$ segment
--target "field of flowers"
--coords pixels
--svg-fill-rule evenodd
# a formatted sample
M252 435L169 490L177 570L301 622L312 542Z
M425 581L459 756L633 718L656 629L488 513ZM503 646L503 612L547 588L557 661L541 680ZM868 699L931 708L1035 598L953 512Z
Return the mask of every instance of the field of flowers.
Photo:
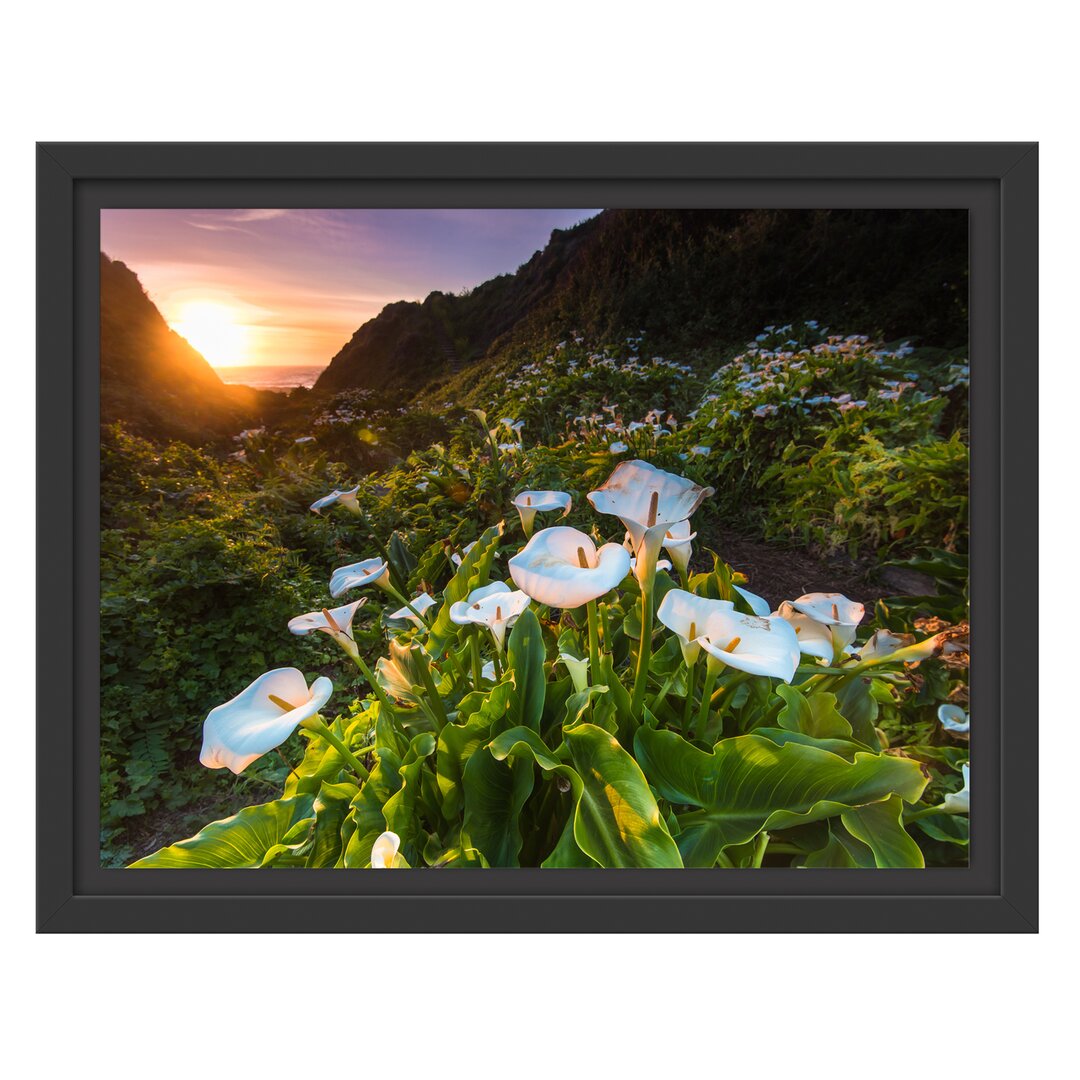
M245 432L231 455L149 446L115 431L106 447L103 494L110 507L103 539L103 838L106 862L130 862L133 826L146 815L198 805L212 823L133 862L135 867L918 867L967 861L967 363L961 356L833 334L813 323L768 328L738 354L719 363L651 357L641 337L597 349L572 332L554 348L469 384L449 385L407 408L355 390L319 402L300 429ZM796 596L744 576L711 541L722 523L822 554L904 565L934 584L926 593L865 604L820 579Z

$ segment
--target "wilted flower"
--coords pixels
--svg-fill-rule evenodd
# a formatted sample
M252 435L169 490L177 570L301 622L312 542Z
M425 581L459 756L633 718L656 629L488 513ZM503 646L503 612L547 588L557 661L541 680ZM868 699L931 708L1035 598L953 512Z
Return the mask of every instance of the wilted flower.
M493 634L498 650L502 650L506 632L529 605L531 599L525 593L511 590L504 582L499 581L475 590L465 600L454 603L450 609L450 620L459 625L479 625L488 627Z
M520 492L511 503L517 508L526 537L531 537L533 532L533 523L537 512L548 512L562 509L564 518L571 510L571 496L566 492L547 490L530 490Z
M563 526L545 529L534 535L524 549L509 560L510 574L516 585L539 603L558 608L576 608L609 592L625 578L630 569L630 555L620 544L608 543L598 550L590 537L573 528Z
M250 764L288 739L298 726L314 717L329 699L333 691L333 682L324 676L316 678L309 689L304 675L296 668L273 669L262 675L231 700L212 709L205 720L200 761L206 767L216 769L226 767L238 775Z
M386 589L390 584L388 566L382 558L372 558L335 569L332 574L329 585L331 596L337 598L348 590L374 583Z
M361 513L358 500L359 484L352 489L345 491L336 490L312 503L310 509L317 513L321 513L323 509L339 503L352 513L357 515Z

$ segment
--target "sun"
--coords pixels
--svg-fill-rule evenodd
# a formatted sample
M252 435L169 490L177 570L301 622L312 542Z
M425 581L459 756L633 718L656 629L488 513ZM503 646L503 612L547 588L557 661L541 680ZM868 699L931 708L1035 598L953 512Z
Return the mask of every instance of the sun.
M243 365L248 359L249 332L247 327L237 322L236 311L221 303L200 301L186 304L181 310L179 318L170 323L170 328L183 337L214 366Z

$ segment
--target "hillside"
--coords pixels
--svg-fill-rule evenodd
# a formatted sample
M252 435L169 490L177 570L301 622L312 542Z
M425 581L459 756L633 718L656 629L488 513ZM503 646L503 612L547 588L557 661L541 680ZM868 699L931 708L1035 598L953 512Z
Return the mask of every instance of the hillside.
M133 431L150 436L170 436L194 442L237 431L257 417L261 396L246 388L226 386L208 362L185 339L171 330L140 284L137 276L123 263L100 254L101 317L100 337L101 423L123 420Z
M967 222L961 211L907 211L621 210L608 210L572 229L553 231L549 244L514 273L497 277L460 296L434 292L422 302L393 303L358 329L320 378L315 389L422 387L448 383L459 389L473 384L495 361L511 359L519 349L552 344L573 330L598 343L645 330L652 348L690 353L738 345L764 325L814 318L842 331L872 332L887 340L921 331L921 343L950 348L965 344L967 332Z

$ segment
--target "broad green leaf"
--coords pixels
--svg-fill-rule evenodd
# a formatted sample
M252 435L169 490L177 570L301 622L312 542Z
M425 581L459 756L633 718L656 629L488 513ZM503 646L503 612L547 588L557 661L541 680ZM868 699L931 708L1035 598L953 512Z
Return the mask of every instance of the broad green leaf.
M507 647L507 670L513 672L515 687L510 703L509 716L511 724L515 726L522 725L539 732L544 707L545 681L544 664L546 653L541 624L531 609L526 609L517 620L510 634Z
M520 822L521 810L533 788L534 773L531 761L498 761L488 751L473 752L463 770L464 814L461 833L462 845L477 848L493 867L517 867L522 841Z
M379 835L387 829L383 809L386 803L401 786L401 780L398 774L400 759L390 750L376 749L377 764L353 801L351 811L342 827L345 846L343 857L343 865L348 868L361 868L370 864L372 846Z
M836 705L837 710L848 722L851 726L853 738L877 751L880 746L874 727L879 711L879 705L872 692L873 680L865 677L846 678L835 691Z
M969 843L969 819L967 815L941 813L931 814L914 819L913 823L934 840L963 845Z
M779 714L777 722L781 728L805 734L817 739L846 739L852 736L852 725L836 710L834 694L821 692L804 695L794 687L780 683L775 690L786 704Z
M401 786L388 798L383 807L383 812L386 828L398 834L403 847L415 847L420 833L420 826L417 804L421 789L421 774L425 759L436 751L436 739L430 732L423 732L413 737L409 749L398 770Z
M833 833L830 828L827 842L825 846L806 855L801 864L808 868L857 868L857 863L848 850Z
M578 846L602 867L680 867L682 863L679 852L662 819L655 799L639 766L611 734L594 725L580 724L564 734L576 771L583 782L575 816L574 833Z
M487 584L503 527L501 522L484 532L464 559L445 589L443 595L443 603L427 635L427 647L430 654L437 659L441 656L450 642L456 638L460 629L450 618L450 609L453 603L464 599L475 589Z
M877 868L921 868L925 865L922 852L902 824L903 801L899 795L894 795L885 801L858 807L841 814L842 823L852 835L871 848Z
M866 750L860 743L842 739L816 739L801 732L788 731L778 728L755 728L753 734L766 738L778 745L793 743L812 746L831 752L852 762L856 754Z
M763 828L773 831L836 815L853 807L884 800L896 793L912 803L919 798L928 781L918 763L906 759L860 752L850 762L831 752L796 742L780 745L756 734L721 740L710 755L673 733L641 727L635 739L636 756L651 784L673 804L702 808L680 815L678 846L687 865L711 867L725 847L747 842Z
M235 815L226 819L210 823L194 836L162 849L132 864L130 868L174 868L197 869L246 868L262 866L266 858L296 826L308 820L314 821L313 794L303 794L245 808Z
M464 724L446 724L439 736L436 759L436 767L442 814L447 821L453 821L461 809L463 798L462 780L464 768L473 754L489 740L491 721L484 713L479 711L468 717Z
M350 811L351 803L358 793L358 787L350 781L336 784L323 783L314 802L315 823L309 846L305 851L306 858L304 864L307 868L322 868L333 867L339 862L343 849L342 826Z

